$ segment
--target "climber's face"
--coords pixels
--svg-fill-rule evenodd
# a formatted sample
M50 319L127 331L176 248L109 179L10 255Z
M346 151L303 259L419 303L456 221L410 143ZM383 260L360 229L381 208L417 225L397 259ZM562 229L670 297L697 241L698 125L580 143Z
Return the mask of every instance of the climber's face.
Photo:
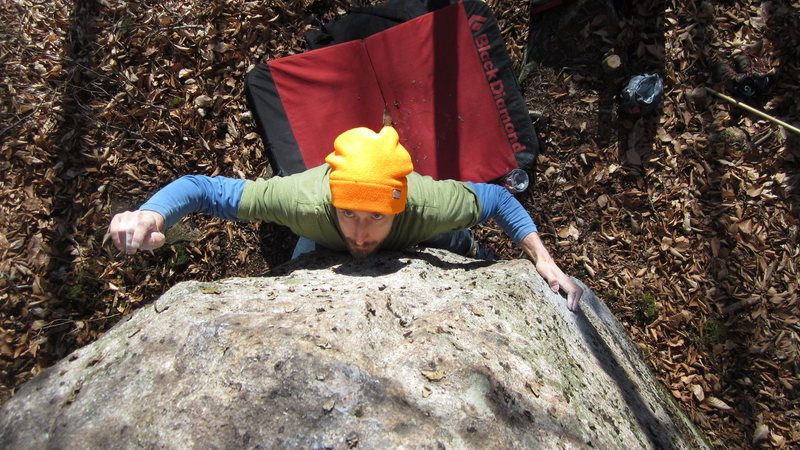
M356 210L340 209L336 209L339 226L345 238L348 250L354 258L365 258L375 253L386 238L389 235L395 215Z

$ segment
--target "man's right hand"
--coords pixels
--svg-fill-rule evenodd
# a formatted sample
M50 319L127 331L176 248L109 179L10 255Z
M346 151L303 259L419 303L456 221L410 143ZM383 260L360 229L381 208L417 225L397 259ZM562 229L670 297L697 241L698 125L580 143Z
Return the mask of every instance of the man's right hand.
M160 231L164 224L164 217L155 211L143 210L127 211L116 215L112 218L108 230L115 248L128 254L133 254L140 250L152 250L161 247L165 242L165 235Z

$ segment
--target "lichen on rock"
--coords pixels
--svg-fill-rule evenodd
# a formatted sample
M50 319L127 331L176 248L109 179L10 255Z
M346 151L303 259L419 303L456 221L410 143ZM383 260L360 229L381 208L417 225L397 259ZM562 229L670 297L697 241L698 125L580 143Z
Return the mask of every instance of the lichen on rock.
M652 375L628 337L602 302L587 290L578 313L568 312L562 297L552 292L529 261L485 262L462 258L443 251L426 250L384 254L360 262L343 255L320 253L307 255L257 278L223 280L213 283L184 282L174 287L149 307L141 308L94 343L79 350L23 386L0 410L0 446L5 448L152 447L176 448L199 447L333 447L555 448L558 444L574 447L619 448L696 448L706 446L703 438Z

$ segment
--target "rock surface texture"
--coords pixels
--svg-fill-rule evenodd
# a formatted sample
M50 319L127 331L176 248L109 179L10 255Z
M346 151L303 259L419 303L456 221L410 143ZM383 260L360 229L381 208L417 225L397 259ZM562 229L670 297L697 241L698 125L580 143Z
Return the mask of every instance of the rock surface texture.
M310 254L275 270L263 278L180 283L152 304L141 308L94 343L79 350L24 385L0 411L0 448L366 448L704 448L707 444L641 360L634 345L603 303L587 290L577 315L568 311L561 296L552 293L528 260L483 263L438 251L391 253L358 262L344 255Z

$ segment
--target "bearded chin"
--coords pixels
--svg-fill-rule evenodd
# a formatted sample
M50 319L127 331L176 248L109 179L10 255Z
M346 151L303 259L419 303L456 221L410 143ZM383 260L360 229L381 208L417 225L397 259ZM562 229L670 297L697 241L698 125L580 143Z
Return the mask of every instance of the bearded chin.
M379 246L379 242L372 242L365 245L360 246L356 245L354 241L347 239L347 247L348 251L354 258L359 259L363 259L375 254Z

